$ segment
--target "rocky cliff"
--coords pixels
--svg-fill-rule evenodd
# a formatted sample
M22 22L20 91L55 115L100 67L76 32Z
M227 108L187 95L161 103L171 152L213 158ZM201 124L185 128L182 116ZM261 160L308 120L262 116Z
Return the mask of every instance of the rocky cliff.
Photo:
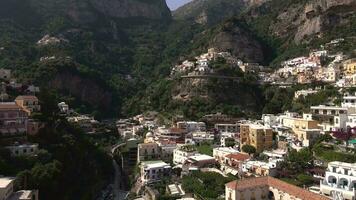
M234 26L230 24L225 24L218 32L210 43L210 46L215 48L221 51L227 51L232 53L236 57L246 62L257 62L262 63L264 60L264 53L261 44L248 32L242 28L237 26Z
M138 17L156 20L169 19L171 18L171 14L165 0L4 0L0 2L0 16L9 17L16 19L32 18L36 18L38 24L51 18L64 17L69 17L70 20L80 24L85 24L98 22L110 18L127 18ZM16 9L25 12L12 12L10 11Z
M209 25L213 25L218 23L230 17L240 13L246 6L247 2L243 0L195 0L179 8L173 12L173 18L181 20L188 20L193 21L200 24Z
M316 0L314 1L310 1L291 4L278 14L276 18L270 26L269 29L273 35L283 38L291 37L298 43L310 36L317 35L321 35L331 29L340 26L350 23L354 19L356 8L356 0Z

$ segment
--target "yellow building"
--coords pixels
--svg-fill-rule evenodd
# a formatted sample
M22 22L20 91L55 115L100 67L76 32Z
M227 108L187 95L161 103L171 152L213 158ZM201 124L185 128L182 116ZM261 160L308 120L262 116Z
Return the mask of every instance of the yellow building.
M309 146L309 143L315 140L320 134L320 130L318 125L318 121L312 119L312 118L311 114L305 114L304 113L303 118L299 118L290 116L288 114L285 116L281 116L280 119L280 123L285 127L291 128L293 132L296 136L298 140L302 141L304 146Z
M343 61L343 66L344 74L347 75L352 75L356 73L356 59L354 58L355 59L350 59L345 61L344 63Z
M240 126L240 141L241 147L246 144L251 145L255 147L257 152L261 152L272 147L273 139L273 134L272 129L264 127L264 126L252 124L245 124Z
M320 128L318 126L318 121L314 120L311 119L311 114L305 114L304 113L303 118L292 117L287 115L285 116L281 116L280 119L280 124L284 126L290 128L295 132L301 130L316 129Z

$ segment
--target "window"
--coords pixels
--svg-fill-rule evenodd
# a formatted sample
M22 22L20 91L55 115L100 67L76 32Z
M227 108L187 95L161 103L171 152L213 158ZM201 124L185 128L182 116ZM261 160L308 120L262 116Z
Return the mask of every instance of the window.
M332 170L335 174L336 172L336 167L332 167Z
M344 174L346 175L350 174L348 172L350 171L348 169L344 169Z

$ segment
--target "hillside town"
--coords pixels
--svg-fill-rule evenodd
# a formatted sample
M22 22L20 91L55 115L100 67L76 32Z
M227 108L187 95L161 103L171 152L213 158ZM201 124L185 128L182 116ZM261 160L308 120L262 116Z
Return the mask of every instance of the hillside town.
M259 119L238 118L222 113L213 113L205 115L198 121L189 121L187 117L176 115L169 121L162 121L158 112L149 112L129 118L117 120L115 124L117 133L121 139L118 145L114 145L111 150L116 164L115 177L126 176L131 186L128 191L122 188L123 180L119 180L105 190L99 199L121 199L156 200L164 198L186 200L223 199L229 200L250 199L315 199L354 200L356 196L356 166L355 162L356 140L356 93L344 92L343 88L355 86L356 64L355 59L346 57L341 53L332 55L326 50L311 51L308 57L298 57L282 62L282 67L274 72L256 63L245 63L226 52L220 52L209 48L208 52L173 67L171 73L172 78L183 76L210 76L215 74L213 62L223 58L230 67L239 69L244 73L259 74L261 84L269 84L281 87L289 87L294 84L300 85L321 82L340 88L341 102L337 104L313 105L308 108L308 112L299 113L286 111L279 114L262 114ZM1 113L1 142L13 157L34 157L42 150L39 144L29 142L27 138L36 135L44 125L36 116L41 112L41 104L36 95L41 89L33 85L27 85L17 82L8 69L0 69L0 79L2 80L0 109ZM108 122L104 123L87 114L81 114L70 108L66 102L58 102L57 113L71 124L78 127L90 136L111 133ZM38 200L39 190L14 190L15 177L0 176L0 198L7 200ZM299 99L314 95L325 89L321 86L295 90L294 99ZM209 197L201 191L210 181L214 188L209 188L214 191ZM58 41L46 37L41 43ZM344 40L338 39L329 44L336 45ZM301 169L293 169L294 165L298 165ZM209 176L216 177L209 181ZM196 177L200 182L193 182Z
M333 40L322 46L320 50L311 51L308 56L298 57L284 61L279 69L273 71L256 63L245 63L226 52L220 52L215 49L209 49L208 52L182 62L172 68L171 73L172 78L183 76L210 76L215 74L213 62L222 58L233 68L238 68L244 73L259 74L261 84L275 85L283 88L295 85L305 85L309 86L294 92L294 99L303 99L311 95L315 95L324 90L324 86L311 87L309 85L318 82L338 88L341 96L340 103L324 102L324 104L310 106L307 112L285 112L278 114L264 114L258 119L235 118L222 113L214 113L204 116L198 121L190 121L181 116L175 116L170 122L162 123L159 119L159 113L150 112L130 118L117 121L118 134L127 141L124 145L129 146L127 156L122 158L131 162L124 162L123 170L133 178L134 186L129 193L130 198L140 200L152 200L164 198L181 199L209 199L192 185L188 177L195 177L202 181L200 187L207 187L205 177L213 174L223 179L232 181L215 187L223 187L224 191L218 194L214 199L238 200L239 199L339 199L352 200L356 198L355 154L356 144L356 133L354 129L356 121L356 93L345 92L345 88L355 87L356 60L341 53L331 53L333 48L345 40L341 38ZM299 170L293 168L293 165L301 165ZM308 151L313 153L305 158ZM301 158L304 164L298 163ZM139 169L132 171L135 166Z
M282 113L277 115L265 114L258 120L235 119L221 113L217 113L206 116L200 121L182 121L178 118L169 126L159 126L155 120L155 113L146 115L139 115L129 119L117 121L118 130L122 137L134 142L135 147L130 149L129 160L136 160L132 165L138 164L139 169L137 173L136 194L143 196L136 199L158 199L159 193L155 186L161 181L167 182L167 177L172 177L172 181L166 187L166 194L177 199L205 199L196 194L190 194L184 190L186 176L193 176L197 172L210 173L216 173L223 177L232 177L237 180L225 184L225 193L218 197L228 200L245 198L250 199L288 199L316 199L347 199L351 200L355 198L356 176L355 177L356 164L338 161L326 162L324 157L311 159L313 168L306 168L303 175L310 178L310 182L302 187L298 187L290 183L282 166L290 159L290 154L297 154L317 145L321 148L334 149L330 152L341 153L346 155L354 151L356 147L356 135L350 127L354 127L354 116L356 109L356 96L351 94L344 97L341 106L313 106L310 113L299 114L290 112ZM328 135L329 140L320 140ZM124 167L129 169L130 165Z

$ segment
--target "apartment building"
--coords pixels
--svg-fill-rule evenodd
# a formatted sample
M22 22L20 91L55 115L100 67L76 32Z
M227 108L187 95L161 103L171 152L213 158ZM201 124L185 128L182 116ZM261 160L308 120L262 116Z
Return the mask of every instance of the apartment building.
M32 155L36 155L38 151L38 144L21 144L23 145L18 145L6 146L6 148L10 150L12 156L21 156L25 155L27 156Z
M233 148L229 147L220 147L218 148L214 148L213 151L213 156L220 164L224 163L227 155L231 154L235 154L239 153L239 151Z
M164 162L160 160L155 160L157 161L147 161L141 162L140 168L141 176L141 181L143 184L147 184L155 182L160 181L162 177L169 176L170 176L171 172L171 166L167 163Z
M350 59L343 62L343 71L345 75L352 75L356 73L356 59Z
M302 142L305 147L309 146L312 142L314 142L319 135L321 130L319 128L318 121L312 119L312 114L303 114L303 117L294 117L287 114L285 115L279 116L279 123L284 127L290 128L293 132L295 135L296 139L297 139Z
M351 113L350 113L348 108L346 107L330 106L321 105L317 106L311 106L311 110L312 116L313 119L319 122L319 128L321 128L324 132L336 130L345 129L346 128L347 116L349 114L353 114Z
M342 197L341 199L350 200L355 200L356 196L356 163L352 164L351 163L337 162L329 162L324 179L320 181L320 191L325 195L335 198Z
M143 161L149 160L153 160L160 159L161 153L161 151L159 145L156 143L152 142L150 143L144 143L138 144L138 148L137 153L138 157L137 158L137 162L139 163Z
M28 115L24 110L23 108L18 105L14 102L3 102L1 103L0 104L0 140L5 141L22 140L26 138L27 128L28 119Z
M15 178L7 177L1 177L0 175L0 200L38 200L38 191L36 190L26 190L14 191L14 188Z
M41 108L38 98L35 96L29 95L25 95L27 96L18 96L15 100L15 101L18 105L22 107L27 111L29 115L34 112L40 112Z
M249 160L250 158L251 157L247 154L243 153L233 153L235 154L230 154L226 155L224 159L225 159L223 163L221 163L221 170L222 170L227 174L231 173L233 175L242 174L243 164L245 162Z
M268 149L272 148L273 142L273 133L271 128L268 128L264 126L255 124L244 124L240 126L240 143L241 147L246 144L251 145L255 147L257 152L261 152L267 149Z
M201 131L205 131L206 130L206 126L204 122L185 121L180 121L182 122L177 122L177 127L178 129L182 129L186 131L187 132Z
M190 156L194 156L194 155L198 154L198 153L195 147L191 145L182 145L178 147L173 151L173 163L177 165L179 164L183 164L187 161Z
M238 133L239 131L239 129L240 125L236 123L237 124L216 124L215 123L214 128L221 133Z

